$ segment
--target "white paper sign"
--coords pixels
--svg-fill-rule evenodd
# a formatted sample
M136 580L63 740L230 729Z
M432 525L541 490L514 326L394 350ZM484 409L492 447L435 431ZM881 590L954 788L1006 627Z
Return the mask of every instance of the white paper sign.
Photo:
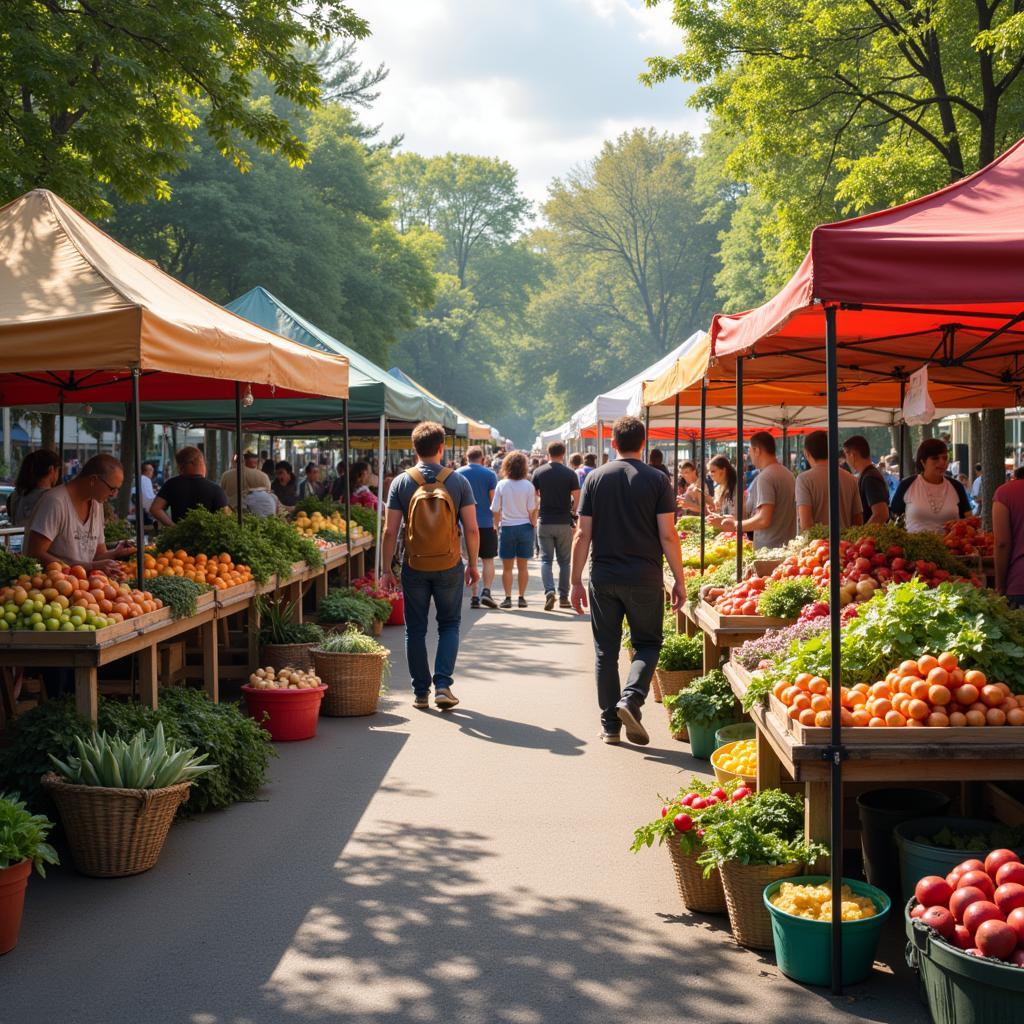
M907 388L903 405L903 417L905 422L910 425L923 425L932 422L935 416L935 407L928 392L928 379L927 364L909 377Z

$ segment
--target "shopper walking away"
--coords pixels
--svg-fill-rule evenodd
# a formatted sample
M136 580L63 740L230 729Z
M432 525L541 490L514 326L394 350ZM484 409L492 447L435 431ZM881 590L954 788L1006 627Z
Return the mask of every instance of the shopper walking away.
M743 505L747 515L740 524L734 515L708 515L708 522L727 531L754 532L754 549L785 546L796 535L795 481L791 472L777 461L775 439L767 431L758 431L752 435L748 443L749 457L756 473L749 487L748 499Z
M580 485L576 474L565 465L566 447L561 441L548 444L548 463L534 472L532 481L539 498L539 516L538 537L541 553L541 574L545 595L545 611L553 610L555 602L555 586L553 572L553 562L556 557L559 567L558 592L560 608L570 608L569 595L573 519L579 499Z
M673 574L672 607L678 611L685 599L684 576L678 535L674 527L675 503L670 479L642 461L646 434L642 420L627 415L614 422L611 441L618 458L589 475L581 492L578 528L572 545L572 607L581 615L589 604L596 657L596 676L604 742L616 744L624 724L628 741L643 745L650 740L641 720L641 708L647 696L661 649L664 608L662 557L666 558ZM620 690L619 661L623 617L627 621L635 653L624 688ZM592 549L589 591L583 588L583 571Z
M397 585L391 567L400 528L403 524L404 556L401 577L406 623L406 653L416 708L428 709L430 688L433 683L436 706L444 711L460 703L451 690L459 645L463 584L475 585L479 577L476 565L480 547L474 496L469 481L441 463L445 440L444 427L428 420L413 429L412 440L419 462L394 479L388 497L386 527L382 547L383 582L391 586ZM426 641L431 600L435 605L438 639L433 675L430 670ZM458 531L461 522L469 563L463 567Z
M827 431L815 430L806 435L803 449L805 457L810 467L797 477L795 487L798 527L801 532L816 524L827 525L829 520L829 453ZM839 468L839 513L840 529L863 525L863 516L858 482L846 469Z
M498 551L497 531L494 527L491 504L498 481L496 473L483 464L483 449L478 446L471 446L467 453L468 464L456 472L469 482L474 495L479 533L479 555L482 565L482 589L478 595L478 583L473 583L470 608L486 607L493 609L498 607L491 593L495 572L495 561Z
M527 477L528 465L526 454L521 451L514 451L506 455L502 465L501 478L496 486L491 506L500 526L499 555L502 560L502 580L505 597L499 607L512 608L513 571L517 569L519 587L518 608L528 607L525 595L528 582L528 560L533 555L535 535L534 530L537 519L536 493L533 485Z
M863 522L869 525L874 524L883 525L889 521L889 492L888 483L885 477L872 460L868 441L863 435L852 435L843 444L843 453L850 468L857 476L859 493L861 501Z

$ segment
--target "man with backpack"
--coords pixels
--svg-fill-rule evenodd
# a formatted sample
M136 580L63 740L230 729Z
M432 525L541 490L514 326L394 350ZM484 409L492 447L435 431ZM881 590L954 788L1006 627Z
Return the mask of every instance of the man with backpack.
M479 535L474 494L468 479L441 465L446 433L441 425L427 421L419 424L412 432L412 443L418 457L418 464L395 478L389 491L385 532L382 544L383 581L387 584L396 584L391 566L400 527L404 530L405 558L401 573L406 623L406 654L414 692L414 708L429 708L429 691L433 682L436 706L444 711L460 703L451 690L459 645L463 584L476 585L478 578ZM433 675L430 670L426 641L431 598L436 608L438 642ZM459 537L460 520L469 563L463 567Z

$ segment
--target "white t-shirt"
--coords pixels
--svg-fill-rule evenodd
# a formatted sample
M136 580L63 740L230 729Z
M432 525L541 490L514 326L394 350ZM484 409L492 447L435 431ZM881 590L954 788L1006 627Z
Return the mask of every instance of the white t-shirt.
M960 517L959 498L956 489L949 480L944 478L939 484L929 484L919 474L904 495L906 527L909 532L922 532L927 531L943 533L947 522Z
M528 479L514 480L500 479L495 489L491 505L492 512L500 515L500 526L514 526L530 523L530 514L536 507L536 492L532 482Z
M155 493L153 480L144 473L140 479L141 505L144 512L148 514L151 504L155 497Z
M70 564L87 564L95 560L97 548L104 540L104 516L101 504L95 500L90 502L89 516L86 522L82 522L68 492L66 485L59 485L44 492L37 503L26 532L37 532L51 541L48 556Z

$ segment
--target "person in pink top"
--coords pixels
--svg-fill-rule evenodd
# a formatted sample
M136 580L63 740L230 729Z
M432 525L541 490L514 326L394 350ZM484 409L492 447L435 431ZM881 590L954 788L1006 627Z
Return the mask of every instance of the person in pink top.
M1015 474L1015 478L997 488L993 497L992 513L996 590L1007 597L1012 606L1024 606L1024 479Z

